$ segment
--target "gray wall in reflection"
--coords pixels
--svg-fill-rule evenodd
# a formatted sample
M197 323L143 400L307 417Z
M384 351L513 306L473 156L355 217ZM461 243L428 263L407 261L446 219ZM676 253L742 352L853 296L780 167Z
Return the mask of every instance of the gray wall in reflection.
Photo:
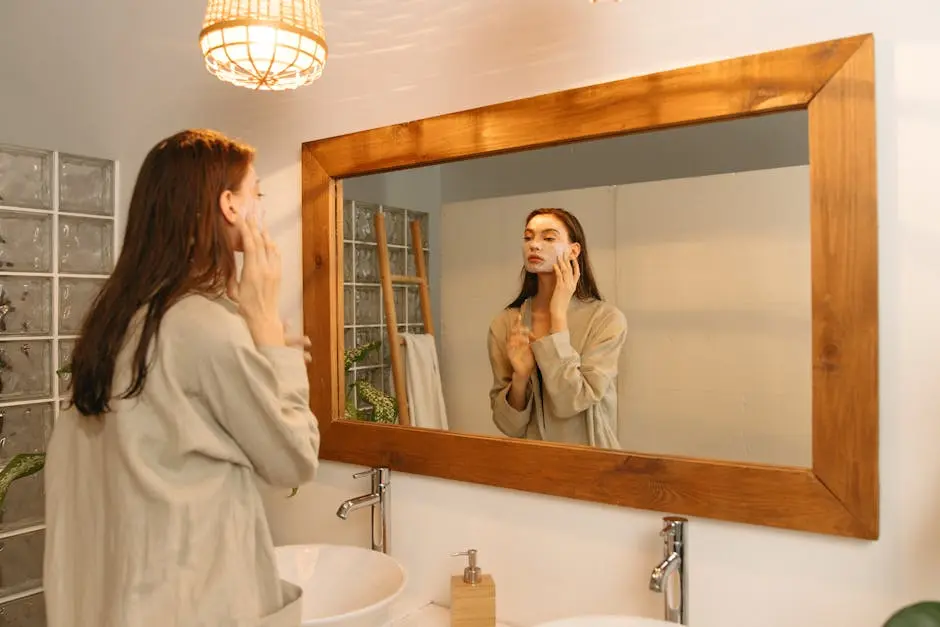
M623 136L451 163L440 166L442 203L512 195L663 180L804 165L809 164L808 117L806 110L801 110Z
M351 178L344 181L344 198L428 212L429 218L430 273L434 319L439 327L441 318L440 283L441 279L441 206L448 203L531 193L634 183L804 165L809 163L808 114L802 110L648 132L475 159Z

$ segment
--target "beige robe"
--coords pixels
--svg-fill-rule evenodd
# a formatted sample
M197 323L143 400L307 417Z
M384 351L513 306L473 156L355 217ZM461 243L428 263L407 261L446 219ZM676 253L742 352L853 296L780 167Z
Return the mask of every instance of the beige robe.
M526 396L526 407L520 412L507 403L513 370L506 350L513 323L519 313L518 309L504 309L492 322L489 333L488 348L494 379L490 394L494 424L506 435L512 437L614 449L619 449L616 381L620 355L626 339L627 325L624 314L613 305L601 300L582 301L573 298L568 311L568 331L547 335L533 342L532 349L538 367L530 378ZM521 308L524 323L531 328L531 311L528 300Z
M82 418L73 409L63 413L52 432L45 471L47 520L44 585L49 627L297 627L301 620L301 590L278 577L272 540L255 477L286 489L311 481L318 467L319 430L308 404L308 380L301 350L284 347L256 348L245 323L231 302L193 295L171 307L151 348L152 365L141 396L127 400L111 400L112 412L99 420ZM138 335L134 332L118 357L113 394L117 396L128 387Z

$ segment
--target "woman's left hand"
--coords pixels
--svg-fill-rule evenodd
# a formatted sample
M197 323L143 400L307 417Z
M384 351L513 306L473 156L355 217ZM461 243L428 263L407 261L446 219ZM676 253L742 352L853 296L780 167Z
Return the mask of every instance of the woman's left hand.
M285 320L283 323L286 335L285 340L286 346L301 349L303 352L304 361L308 363L312 363L312 356L310 352L312 344L308 336L299 336L291 335L289 325Z
M551 332L556 333L567 330L567 312L571 299L575 294L581 273L577 259L573 252L569 252L559 257L555 264L554 269L556 280L554 291L550 300Z
M285 339L286 346L297 348L300 348L303 352L304 361L308 363L312 363L312 357L310 350L312 344L308 336L290 337L290 336Z

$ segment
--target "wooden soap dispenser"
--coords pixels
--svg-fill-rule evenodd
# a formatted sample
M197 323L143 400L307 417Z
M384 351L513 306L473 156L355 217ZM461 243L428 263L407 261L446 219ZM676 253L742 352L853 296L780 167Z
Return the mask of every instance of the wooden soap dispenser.
M470 549L464 552L452 554L456 556L467 556L469 563L462 576L458 575L453 576L451 582L451 596L450 623L451 627L495 627L496 621L496 598L495 583L491 575L483 574L477 563L477 549Z

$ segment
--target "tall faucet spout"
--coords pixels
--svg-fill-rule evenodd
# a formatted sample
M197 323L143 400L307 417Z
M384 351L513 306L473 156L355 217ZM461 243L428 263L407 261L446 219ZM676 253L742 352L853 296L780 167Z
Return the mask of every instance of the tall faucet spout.
M662 592L665 583L672 574L678 569L681 564L681 558L677 552L673 552L652 570L649 585L650 590L657 592Z
M345 521L349 514L354 511L380 503L380 495L376 493L372 493L349 499L341 504L337 511L337 516Z
M372 488L370 493L344 501L339 507L336 514L340 519L345 520L351 512L368 507L371 507L372 537L372 550L389 553L390 523L390 469L386 467L377 467L364 471L355 473L352 478L371 477Z
M684 625L688 625L688 582L687 523L687 519L675 516L665 516L663 520L663 527L660 533L663 539L663 560L652 569L649 582L650 590L664 595L664 621ZM668 586L670 578L676 574L677 586ZM673 598L678 595L678 599Z

